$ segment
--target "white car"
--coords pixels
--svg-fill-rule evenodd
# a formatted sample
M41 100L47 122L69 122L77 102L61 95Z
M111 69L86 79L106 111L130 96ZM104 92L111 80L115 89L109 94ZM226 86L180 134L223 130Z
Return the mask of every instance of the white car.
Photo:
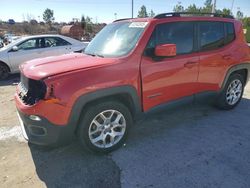
M51 56L55 56L69 53L74 52L82 52L87 45L81 42L71 38L65 36L59 35L37 35L33 36L23 37L19 39L0 49L0 80L7 78L10 73L19 73L19 65L24 62L37 58L41 58Z

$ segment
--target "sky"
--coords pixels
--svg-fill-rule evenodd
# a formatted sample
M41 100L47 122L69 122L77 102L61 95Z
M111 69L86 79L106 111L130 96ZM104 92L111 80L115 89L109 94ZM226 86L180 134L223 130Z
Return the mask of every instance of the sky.
M93 22L103 23L109 23L116 19L127 18L131 17L131 5L132 0L21 0L0 0L0 20L6 21L9 19L14 19L17 23L26 20L28 16L39 21L43 20L42 16L45 9L48 8L52 9L54 12L55 22L68 22L72 20L72 18L81 18L81 15L83 15L91 17ZM146 6L148 12L152 9L156 14L161 13L168 12L172 12L174 6L180 1L183 6L186 7L191 4L195 4L198 6L203 6L205 0L134 0L134 16L137 16L139 10L142 5ZM243 12L244 16L250 16L250 0L221 0L217 0L217 8L221 9L226 8L231 9L232 3L234 1L233 11L234 16L239 8Z

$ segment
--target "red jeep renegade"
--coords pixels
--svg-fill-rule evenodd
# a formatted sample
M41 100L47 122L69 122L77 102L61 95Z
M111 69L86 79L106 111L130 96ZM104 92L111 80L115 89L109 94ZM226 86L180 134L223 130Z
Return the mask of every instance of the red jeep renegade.
M194 16L182 13L164 13L151 18L118 20L106 26L90 43L83 54L74 53L57 57L50 57L42 59L37 59L20 65L21 75L21 81L17 88L15 99L17 110L24 136L29 142L41 145L54 145L71 139L77 136L84 147L97 152L109 152L121 146L125 139L136 115L140 112L144 112L158 105L200 93L211 92L216 94L215 102L218 107L226 110L234 108L240 101L250 72L250 51L244 37L242 24L233 18L215 14Z

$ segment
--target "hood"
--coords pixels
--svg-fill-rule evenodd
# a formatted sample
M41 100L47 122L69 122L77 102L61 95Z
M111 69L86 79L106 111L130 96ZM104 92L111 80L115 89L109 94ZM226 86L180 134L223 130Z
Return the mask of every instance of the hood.
M38 59L33 60L22 64L20 67L21 72L27 77L33 79L38 80L51 76L77 70L103 66L105 65L114 63L116 61L115 59L98 57L94 57L92 56L79 53L70 53L72 54L68 54L60 56L49 57Z

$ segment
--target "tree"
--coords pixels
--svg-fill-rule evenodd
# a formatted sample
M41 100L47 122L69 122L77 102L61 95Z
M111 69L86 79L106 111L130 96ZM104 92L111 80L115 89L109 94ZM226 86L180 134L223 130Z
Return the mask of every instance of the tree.
M92 17L91 19L88 15L85 20L86 24L86 25L85 29L86 33L92 33L93 32L93 28Z
M84 15L82 15L81 20L81 25L82 29L85 29L86 27L86 21Z
M51 24L52 21L54 21L54 11L48 8L44 11L43 15L43 19L46 23Z
M231 10L229 9L223 8L225 9L220 10L216 10L216 13L226 15L232 15Z
M206 0L204 4L206 8L207 7L212 6L212 0Z
M204 13L211 13L213 8L212 0L206 0L204 4L204 7L201 8L201 12Z
M244 15L243 16L243 11L242 13L239 9L236 14L236 18L239 20L242 20Z
M242 20L242 21L244 28L250 27L250 17L244 17Z
M193 5L189 5L189 6L186 10L185 8L185 12L199 13L200 12L200 8L196 7L196 6L194 3Z
M147 12L145 4L144 6L143 4L141 8L138 12L138 16L136 17L143 18L148 17L148 13Z
M184 7L182 6L180 0L178 3L173 9L174 12L184 12Z
M155 14L151 8L151 10L149 14L148 12L149 17L154 17L155 15Z

